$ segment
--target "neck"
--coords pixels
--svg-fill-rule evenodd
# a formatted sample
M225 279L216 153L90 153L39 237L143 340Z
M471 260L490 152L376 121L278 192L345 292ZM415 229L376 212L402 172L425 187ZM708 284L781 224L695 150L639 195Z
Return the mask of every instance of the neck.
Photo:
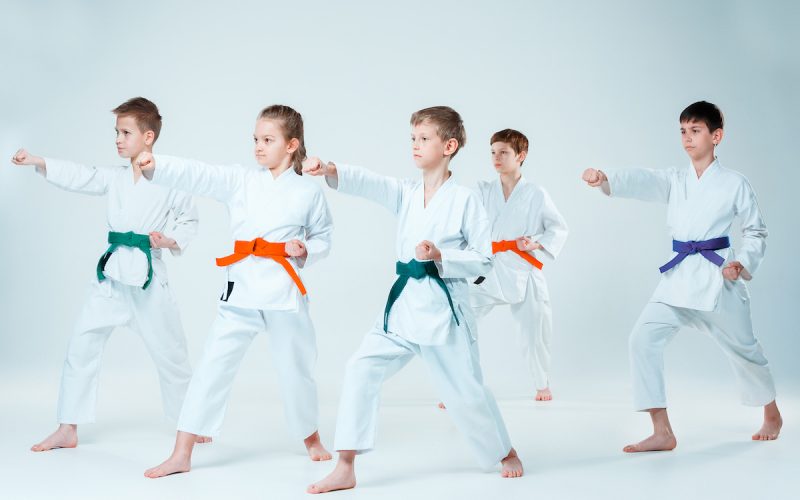
M426 192L435 191L445 183L450 176L450 172L448 168L449 164L449 161L445 161L440 164L430 169L423 170L423 183Z
M696 174L699 179L708 168L716 159L712 150L712 153L696 160L692 159L692 163L696 173Z
M285 161L273 168L268 168L274 179L276 179L287 170L293 166L290 159L289 161Z
M506 193L512 191L521 178L521 173L518 169L514 171L500 174L500 181L503 188Z

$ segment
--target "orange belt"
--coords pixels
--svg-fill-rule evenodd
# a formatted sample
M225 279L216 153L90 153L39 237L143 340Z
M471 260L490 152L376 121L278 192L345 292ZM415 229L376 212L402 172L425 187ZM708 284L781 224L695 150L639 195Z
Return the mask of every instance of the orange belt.
M492 241L492 250L493 254L506 251L511 251L515 253L535 267L541 270L543 266L543 263L531 255L518 249L516 241L510 240L504 240L500 241Z
M286 258L288 255L285 251L285 243L275 243L266 241L261 238L256 238L255 240L249 241L236 240L233 254L228 256L216 259L217 266L223 267L231 265L242 260L250 255L272 259L282 265L297 286L302 295L306 295L306 290L298 274Z

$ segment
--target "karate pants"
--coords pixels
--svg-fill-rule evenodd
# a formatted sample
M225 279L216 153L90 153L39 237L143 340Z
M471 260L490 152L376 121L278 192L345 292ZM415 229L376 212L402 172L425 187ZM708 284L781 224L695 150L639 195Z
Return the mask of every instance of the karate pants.
M205 436L217 436L220 432L234 378L244 355L256 335L266 331L269 340L271 356L277 371L286 416L290 430L295 437L303 439L314 433L318 427L318 405L316 384L313 375L317 354L314 328L308 313L307 301L300 298L298 311L275 311L240 308L220 302L218 306L218 312L202 356L190 384L177 426L177 430Z
M94 422L99 373L103 351L107 341L115 327L127 326L140 336L156 366L160 383L163 406L166 416L173 420L177 419L191 376L186 341L180 319L178 307L167 285L155 276L146 291L140 287L125 285L110 279L90 284L88 295L69 343L62 374L57 417L59 423L80 424Z
M354 450L359 454L373 450L377 430L380 390L383 382L396 373L416 355L420 357L426 365L447 411L483 468L493 467L506 457L512 446L501 415L493 396L483 383L477 347L468 330L463 326L457 327L444 345L418 345L391 333L384 333L378 325L367 334L360 347L348 362L340 401L335 440L335 450Z
M635 325L630 337L629 348L635 410L642 411L654 408L667 408L667 403L665 390L663 353L666 346L682 327L693 328L707 334L720 346L727 357L734 372L742 403L751 406L764 406L775 399L775 389L768 362L763 353L762 348L754 334L751 319L749 298L743 298L727 280L719 298L719 305L716 311L702 311L671 306L663 303L651 302L646 305Z
M527 362L536 389L541 390L549 387L549 376L551 353L552 329L552 310L549 300L543 300L537 299L530 283L527 287L523 301L510 305L505 299L494 294L486 287L476 286L470 286L470 302L476 317L482 317L489 313L495 306L509 304L513 320L517 326L518 336L520 347ZM491 334L498 335L498 331ZM483 331L488 330L484 326Z

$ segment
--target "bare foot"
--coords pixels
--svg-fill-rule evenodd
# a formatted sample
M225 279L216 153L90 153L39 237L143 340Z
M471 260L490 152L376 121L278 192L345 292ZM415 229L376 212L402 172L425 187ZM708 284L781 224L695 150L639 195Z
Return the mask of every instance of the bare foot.
M516 451L512 448L507 456L501 461L502 467L501 472L501 476L505 478L515 478L523 476L523 466L517 455Z
M444 403L443 402L439 402L437 406L438 406L438 408L442 410L446 410L446 407Z
M340 490L351 489L356 486L356 479L354 469L354 464L355 452L351 451L340 452L340 456L335 468L330 474L321 480L309 486L306 491L311 494L317 494Z
M553 398L552 394L549 388L546 388L541 390L537 390L536 396L535 397L535 401L551 401Z
M173 474L180 473L189 472L191 468L190 456L177 456L174 454L160 465L152 468L145 471L144 476L150 478L158 478Z
M195 443L202 444L209 443L213 441L213 438L209 436L204 436L198 435L195 439Z
M47 451L60 448L74 448L78 445L77 429L77 425L71 424L60 424L57 430L46 438L41 442L32 446L30 451L38 452Z
M319 434L316 430L311 436L307 437L304 441L304 445L306 446L308 454L312 461L325 461L330 460L332 456L324 447L321 442Z
M778 438L783 422L775 401L773 401L764 407L764 421L760 430L752 435L752 440L765 441L774 440Z
M668 451L672 450L678 445L675 437L671 432L669 433L658 432L638 443L628 445L623 448L623 451L627 453L645 452L652 451Z

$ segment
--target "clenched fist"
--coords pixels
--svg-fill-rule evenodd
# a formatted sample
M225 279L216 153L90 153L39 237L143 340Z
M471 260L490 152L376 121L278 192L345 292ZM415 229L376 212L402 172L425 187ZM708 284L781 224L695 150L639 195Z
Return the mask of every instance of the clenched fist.
M323 175L328 176L336 176L336 169L334 164L330 162L326 163L317 157L308 157L303 163L303 173L314 176L319 176Z
M532 240L528 237L521 237L516 239L517 247L520 251L532 251L541 249L544 247L540 243Z
M285 245L285 253L291 257L296 257L303 258L307 256L307 250L303 242L296 239L288 241Z
M141 172L142 175L149 180L153 179L153 174L156 166L154 157L151 152L144 151L138 155L135 159L133 163L133 167Z
M608 180L607 176L601 171L596 169L588 168L583 172L582 176L582 180L586 182L589 186L594 187L598 187Z
M415 250L415 254L416 260L420 261L437 260L441 260L441 252L431 241L424 240L418 244Z
M23 165L32 165L41 168L45 168L45 162L43 158L33 155L23 148L20 148L14 155L11 160L13 164L22 166Z

